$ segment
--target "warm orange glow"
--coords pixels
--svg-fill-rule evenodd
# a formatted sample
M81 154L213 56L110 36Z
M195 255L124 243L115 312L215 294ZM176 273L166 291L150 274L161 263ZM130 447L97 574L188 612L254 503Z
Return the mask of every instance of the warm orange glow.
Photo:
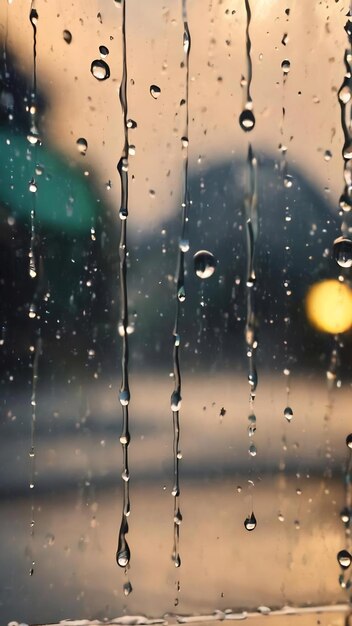
M306 300L306 310L307 316L312 325L321 331L335 334L347 331L352 325L352 290L345 284L333 279L320 282L314 285L309 289Z

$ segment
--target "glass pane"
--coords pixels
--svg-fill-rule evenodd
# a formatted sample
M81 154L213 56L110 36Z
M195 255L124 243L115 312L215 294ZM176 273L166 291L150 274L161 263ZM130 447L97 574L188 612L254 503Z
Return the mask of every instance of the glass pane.
M337 0L323 3L197 0L61 2L15 0L1 3L0 183L1 233L1 519L0 622L53 623L66 619L106 620L123 615L161 619L165 614L210 619L239 619L245 609L257 625L268 611L294 605L300 614L296 623L342 624L350 599L351 428L352 318L350 215L350 56L348 4ZM118 567L116 557L121 519L123 532L131 553L128 568ZM128 406L131 441L121 427ZM120 564L129 557L120 541ZM292 618L279 612L280 625ZM126 508L129 487L131 514Z

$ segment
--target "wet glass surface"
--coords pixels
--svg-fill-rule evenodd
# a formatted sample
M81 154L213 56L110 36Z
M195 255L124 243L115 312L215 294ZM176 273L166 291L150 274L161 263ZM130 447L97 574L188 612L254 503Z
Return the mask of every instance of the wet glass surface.
M352 309L350 219L350 57L348 3L252 2L140 2L136 0L73 3L15 0L0 4L1 71L0 76L1 355L0 478L1 515L0 622L53 623L63 619L107 619L123 615L221 615L268 608L345 605L350 599ZM338 613L320 618L322 624L343 623Z

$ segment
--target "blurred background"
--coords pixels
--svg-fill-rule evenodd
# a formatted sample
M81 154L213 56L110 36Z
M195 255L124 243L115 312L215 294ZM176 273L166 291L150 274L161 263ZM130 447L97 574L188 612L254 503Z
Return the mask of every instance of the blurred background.
M199 614L264 607L331 605L349 600L336 555L347 546L341 510L351 505L345 493L346 467L351 454L344 441L351 430L352 316L350 270L341 270L331 256L332 243L340 233L339 198L343 190L342 133L337 93L344 77L345 23L349 3L336 0L314 3L256 0L251 3L252 94L256 125L251 133L243 133L237 120L243 108L246 75L245 2L187 0L191 37L188 134L190 210L187 228L186 293L180 320L182 370L180 540L181 568L176 570L171 559L173 531L172 466L172 334L175 312L175 271L180 237L184 163L185 79L181 2L127 0L127 36L130 199L128 225L128 282L130 325L131 508L129 542L132 554L129 577L134 591L126 598L122 588L127 576L116 566L115 555L122 502L121 409L119 402L121 339L119 335L119 218L120 186L117 167L123 145L123 123L118 95L122 69L121 4L113 0L37 1L36 113L33 117L33 31L28 0L3 1L0 5L0 124L1 310L0 531L2 551L0 574L0 622L47 623L69 618L103 619L121 615ZM255 258L258 391L254 406L257 423L249 422L246 341L246 244L244 198L247 191L247 154L249 138L258 162L258 200L259 232ZM30 447L34 353L39 333L42 339L36 397L34 504L35 531L31 538ZM205 248L218 260L214 275L203 281L194 272L193 255ZM39 276L28 277L33 195L36 209L33 247ZM98 81L90 71L93 60L107 62L110 76ZM249 533L243 522L254 511L258 525ZM290 421L283 414L288 403L294 414ZM153 84L161 89L156 99L149 90ZM283 74L282 61L289 61L289 71ZM311 290L320 284L319 299ZM248 454L252 443L258 454ZM33 137L33 119L39 136Z

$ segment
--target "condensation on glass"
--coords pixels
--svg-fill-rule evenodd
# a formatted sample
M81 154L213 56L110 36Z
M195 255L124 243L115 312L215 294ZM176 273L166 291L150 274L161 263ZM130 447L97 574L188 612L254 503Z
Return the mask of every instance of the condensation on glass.
M3 0L0 6L0 49L1 372L0 471L1 522L0 623L55 623L66 618L119 623L173 623L245 619L258 625L269 616L283 624L343 624L351 601L351 392L352 378L351 195L351 26L348 2L170 0L142 3L138 0L82 2Z

